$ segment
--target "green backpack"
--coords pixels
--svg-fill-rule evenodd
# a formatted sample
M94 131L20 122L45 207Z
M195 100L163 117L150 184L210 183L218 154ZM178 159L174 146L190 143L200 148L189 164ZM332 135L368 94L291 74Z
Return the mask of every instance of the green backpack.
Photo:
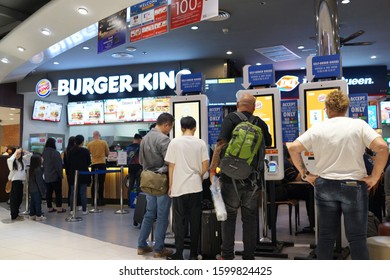
M220 162L220 166L221 172L233 179L241 180L249 178L249 176L255 172L258 166L261 168L261 163L264 159L265 149L262 131L260 127L253 123L257 120L252 115L249 120L242 112L233 112L242 120L234 129L232 133L232 137Z

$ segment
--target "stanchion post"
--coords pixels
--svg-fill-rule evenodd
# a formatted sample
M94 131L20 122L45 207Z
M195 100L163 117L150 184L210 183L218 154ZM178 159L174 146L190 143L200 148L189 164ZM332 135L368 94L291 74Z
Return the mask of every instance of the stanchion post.
M100 208L99 210L97 205L98 187L98 170L94 170L93 172L94 180L94 208L89 211L89 213L101 213L102 211Z
M76 217L77 205L77 197L79 176L79 172L77 169L75 172L75 176L73 190L73 194L72 211L73 211L70 216L65 219L68 222L73 222L80 221L83 219L80 217Z
M123 191L124 183L123 185L124 179L124 169L122 165L120 168L120 184L120 210L115 211L115 214L125 214L129 213L129 211L125 209L123 209ZM129 186L129 190L130 192L130 188Z

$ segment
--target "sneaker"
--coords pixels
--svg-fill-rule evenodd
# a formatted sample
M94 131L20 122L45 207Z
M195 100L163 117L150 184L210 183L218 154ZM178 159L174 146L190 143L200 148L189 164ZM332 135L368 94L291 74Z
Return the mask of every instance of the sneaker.
M82 206L77 206L77 210L81 211L82 210Z
M155 251L154 254L154 258L166 258L173 255L173 251L169 249L165 248L164 248L160 251Z
M24 221L24 217L23 216L19 216L14 219L12 220L17 221Z
M142 255L152 252L153 248L152 250L152 247L148 246L146 247L140 247L137 249L137 253L138 255Z
M39 216L38 218L37 216L35 220L38 221L45 221L47 218L44 216Z
M32 220L36 220L36 216L35 215L33 216L29 216L29 219Z
M82 214L84 215L88 215L89 213L89 211L87 210L85 211L83 211Z

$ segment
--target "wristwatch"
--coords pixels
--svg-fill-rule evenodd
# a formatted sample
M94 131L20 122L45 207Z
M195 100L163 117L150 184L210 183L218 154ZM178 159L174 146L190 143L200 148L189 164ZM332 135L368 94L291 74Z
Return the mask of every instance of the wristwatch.
M305 180L308 174L309 176L310 173L307 169L306 171L301 177L304 181Z

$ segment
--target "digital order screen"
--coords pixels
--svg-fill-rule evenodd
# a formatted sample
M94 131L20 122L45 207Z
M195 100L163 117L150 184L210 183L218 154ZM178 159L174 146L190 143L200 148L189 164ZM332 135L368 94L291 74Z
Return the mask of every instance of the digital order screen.
M175 124L173 130L173 137L175 138L181 136L182 134L181 128L180 121L182 117L190 116L194 118L196 120L197 128L194 135L195 137L199 138L201 137L200 133L201 129L200 114L200 101L195 101L173 102L173 115L175 119Z
M272 144L270 148L275 148L275 121L274 108L274 104L273 95L263 95L259 96L255 96L256 98L256 103L255 110L253 114L254 115L260 117L268 126L268 128L272 138Z
M308 129L314 125L314 124L323 122L327 117L325 110L325 100L327 95L331 92L335 90L339 90L339 88L321 88L319 89L311 89L305 90L305 114L306 128Z

